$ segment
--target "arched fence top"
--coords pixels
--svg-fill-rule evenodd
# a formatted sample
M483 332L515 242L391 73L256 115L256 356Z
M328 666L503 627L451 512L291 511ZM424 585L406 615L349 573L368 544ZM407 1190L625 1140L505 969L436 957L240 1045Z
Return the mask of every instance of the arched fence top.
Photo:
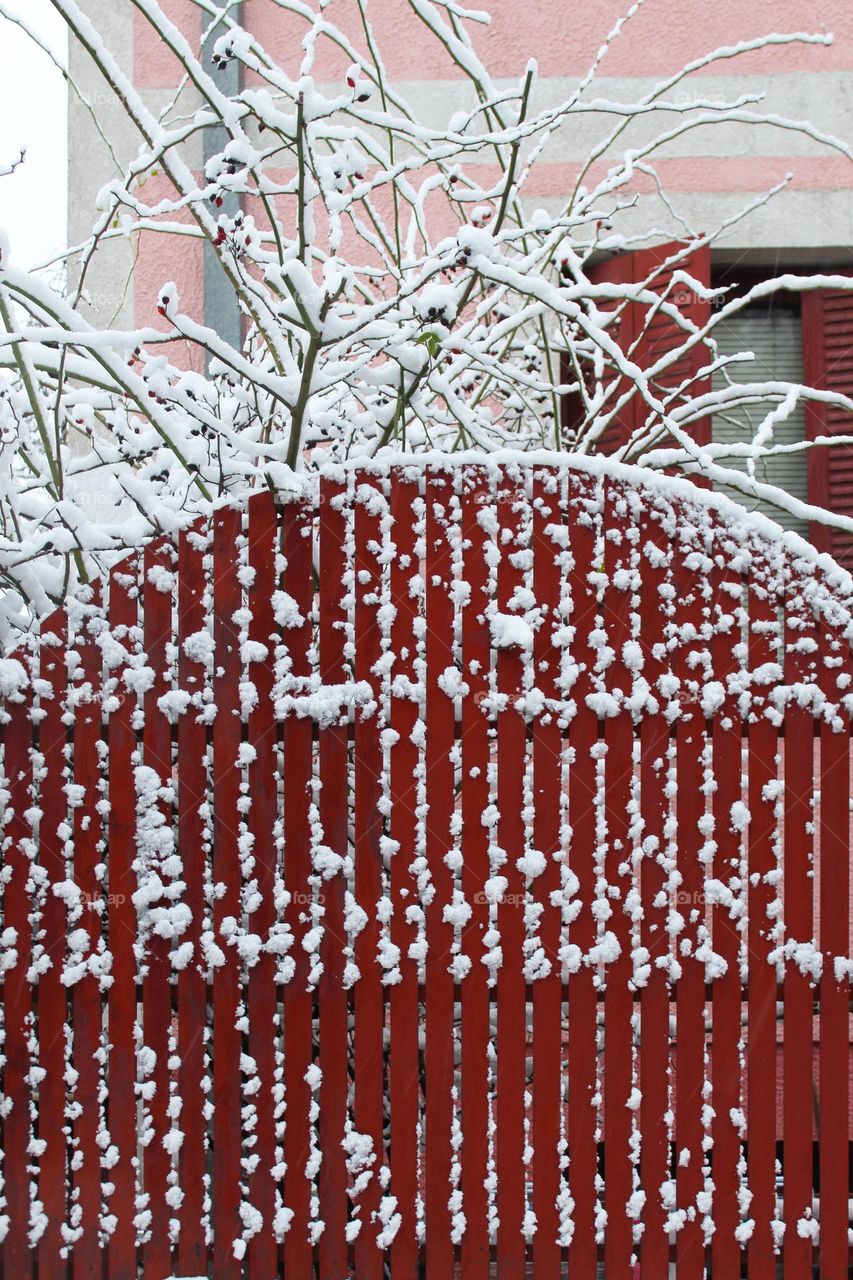
M294 504L309 513L315 556L324 502L364 504L392 522L391 493L398 485L422 497L428 487L448 495L448 520L459 522L463 495L475 488L484 553L495 543L500 505L516 506L522 520L517 535L533 554L556 557L563 565L564 597L560 607L564 622L570 615L572 536L594 539L598 561L589 572L595 603L584 623L606 656L608 620L614 611L633 610L635 635L628 652L630 662L604 668L601 657L582 664L594 677L598 713L604 718L622 706L638 717L648 696L662 701L671 720L685 701L697 701L710 717L724 694L737 695L737 708L745 723L759 711L778 721L791 698L829 720L853 698L853 581L848 573L797 535L780 529L767 519L682 478L657 475L604 458L504 451L491 455L396 455L326 464L298 477L273 497L279 513ZM103 652L109 651L108 585L99 581L79 591L60 609L37 624L18 649L0 660L0 702L20 696L34 678L39 650L67 629L96 628ZM661 666L650 684L642 656L648 621L641 627L635 580L641 560L659 579L656 611L666 632ZM215 512L177 533L152 539L147 552L133 551L111 573L138 576L143 555L166 557L156 572L168 582L168 547L176 558L180 540L210 540L217 518ZM765 662L755 663L749 654L750 600L755 614L759 602L778 622ZM513 626L494 621L491 634L494 649L532 635L525 607L517 600L512 606ZM217 507L237 510L246 528L253 508L271 501L266 490ZM534 485L539 492L536 503L552 504L553 517L540 522L532 548ZM702 596L698 615L674 583L678 575ZM678 675L676 654L688 646L693 653L689 674ZM550 636L565 650L569 630L550 627ZM833 652L817 658L815 628ZM533 605L534 630L550 626ZM325 700L323 715L331 715L334 701ZM570 631L577 645L576 619Z
M670 1254L737 1276L744 1251L769 1276L780 1248L792 1276L847 1265L849 1136L851 594L847 577L794 538L683 481L551 456L326 466L284 494L254 493L132 553L54 614L0 668L0 950L4 1275L64 1275L69 1251L85 1273L128 1277L213 1274L225 1280L401 1275L453 1276L457 1248L477 1280L487 1280L495 1252L515 1275L592 1274L602 1258L610 1275L666 1274ZM812 1179L813 1138L819 1140L820 1188Z

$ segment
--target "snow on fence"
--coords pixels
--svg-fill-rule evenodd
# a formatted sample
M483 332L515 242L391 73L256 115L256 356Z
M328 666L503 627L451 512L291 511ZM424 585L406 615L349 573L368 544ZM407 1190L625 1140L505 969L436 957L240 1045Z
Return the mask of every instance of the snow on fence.
M260 494L122 560L105 580L46 620L30 644L0 664L2 708L3 1279L99 1276L323 1277L453 1277L559 1277L628 1276L636 1254L644 1278L703 1274L773 1276L779 1252L791 1277L846 1275L848 1251L849 735L852 687L850 590L798 542L684 484L553 456L545 463L329 469L291 501Z

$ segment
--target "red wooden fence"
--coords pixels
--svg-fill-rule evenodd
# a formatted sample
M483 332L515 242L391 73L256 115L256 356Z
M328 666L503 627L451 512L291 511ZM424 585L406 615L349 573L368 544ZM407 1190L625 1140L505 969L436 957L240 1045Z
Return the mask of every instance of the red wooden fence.
M571 465L543 463L331 469L290 501L262 494L124 559L103 582L42 623L37 638L0 666L2 754L2 1280L197 1276L343 1280L557 1277L667 1277L768 1277L847 1276L848 1251L851 613L847 589L790 547L677 483Z

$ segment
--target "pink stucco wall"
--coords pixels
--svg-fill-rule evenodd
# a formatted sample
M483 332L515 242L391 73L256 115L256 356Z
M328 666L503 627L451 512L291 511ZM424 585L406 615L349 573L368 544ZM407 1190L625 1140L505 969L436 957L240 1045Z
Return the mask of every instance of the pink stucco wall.
M714 48L774 32L831 31L836 39L831 49L794 47L751 55L738 61L738 71L753 74L788 71L813 72L853 69L853 7L848 0L827 0L815 10L798 0L713 0L650 0L627 25L608 53L604 71L610 76L665 75ZM566 6L557 0L490 0L482 6L492 13L491 25L481 27L477 45L494 76L507 77L522 75L529 56L537 58L540 74L548 76L583 76L610 28L628 7L626 0L589 0L583 5ZM369 10L391 76L407 80L451 78L455 69L442 49L425 31L404 0L371 0ZM298 72L301 40L307 29L306 22L286 13L271 0L243 0L243 20L291 75ZM136 14L135 65L137 83L149 88L174 84L174 59L145 36L145 20ZM326 9L328 19L340 26L358 47L365 46L356 0L337 0ZM190 0L164 0L162 6L179 27L188 32L198 30L199 10ZM344 72L348 61L341 51L325 46L326 56L318 58L315 76L337 78Z
M827 0L815 9L796 0L646 0L605 54L598 74L607 82L600 91L629 101L648 88L648 77L662 78L711 50L774 32L832 32L832 46L784 46L717 63L702 81L702 93L716 98L769 89L766 110L796 112L800 107L825 130L853 141L853 3L849 0ZM693 135L689 144L658 156L655 164L666 191L704 202L690 211L694 226L704 229L719 224L733 209L792 174L788 190L773 207L773 219L746 233L757 244L783 248L788 244L832 245L831 259L838 260L837 246L853 245L853 161L783 130L761 130L753 137L736 126L728 132L705 129ZM473 26L477 48L493 76L519 79L533 56L543 77L570 82L585 74L614 23L628 9L628 0L592 0L570 7L553 0L483 0L493 16L490 25ZM444 49L421 25L407 0L369 0L368 11L390 75L405 83L408 95L441 117L446 82L460 76ZM188 241L168 246L165 237L147 237L136 272L134 310L140 323L152 319L152 302L164 282L176 278L184 299L202 303L201 258ZM242 18L291 77L298 77L307 24L269 0L243 0ZM537 165L525 189L530 197L564 197L574 185L583 151L575 127L564 127L547 158ZM179 82L178 63L137 11L134 17L134 76L141 89L163 89ZM330 0L325 18L341 27L356 48L367 51L356 0ZM342 80L350 59L344 50L321 38L312 72L318 82ZM168 16L195 44L203 22L194 0L160 0ZM693 92L688 81L675 90L676 99L686 100ZM588 181L601 177L609 165L604 161L591 170ZM650 180L639 174L634 190L650 190ZM550 101L560 100L560 85L547 86ZM795 107L788 100L791 85L800 91ZM483 163L480 171L487 182L491 168Z

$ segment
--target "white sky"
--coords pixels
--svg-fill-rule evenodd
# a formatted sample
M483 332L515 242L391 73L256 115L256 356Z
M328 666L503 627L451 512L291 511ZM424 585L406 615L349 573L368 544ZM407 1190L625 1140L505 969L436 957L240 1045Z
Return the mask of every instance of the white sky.
M61 73L22 30L0 14L0 167L12 162L23 145L28 149L25 162L14 174L0 178L0 225L9 236L12 260L21 267L32 268L66 246L67 126L66 84ZM66 25L48 0L0 0L0 8L20 16L65 64L67 59Z

